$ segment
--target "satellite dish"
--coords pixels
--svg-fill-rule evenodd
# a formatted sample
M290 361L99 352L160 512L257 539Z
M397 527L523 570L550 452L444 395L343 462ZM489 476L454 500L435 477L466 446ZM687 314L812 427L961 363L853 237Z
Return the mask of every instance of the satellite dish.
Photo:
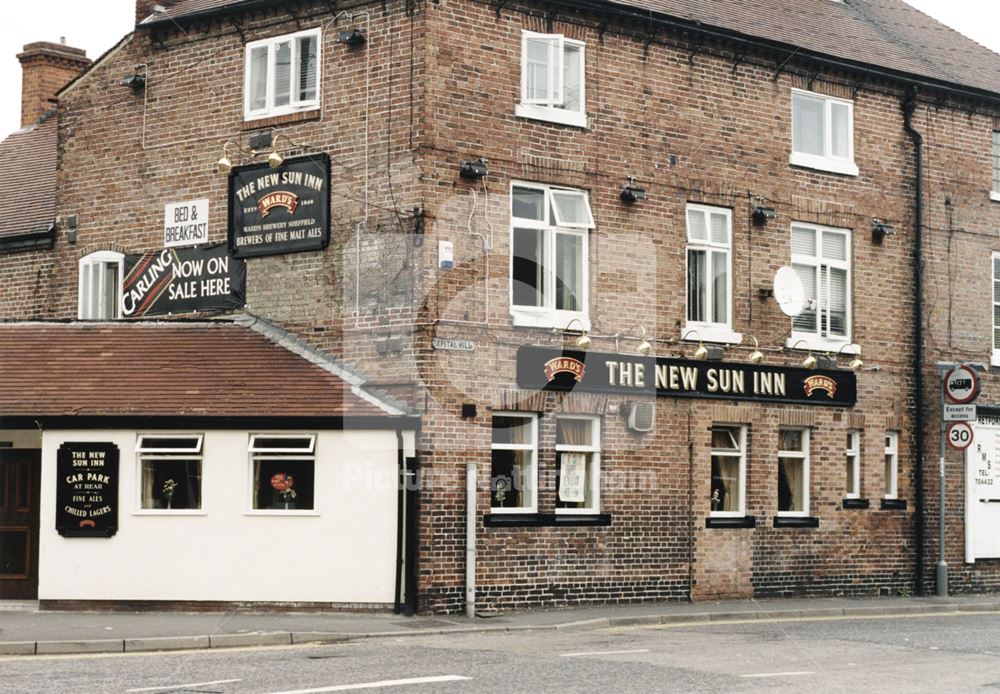
M773 289L774 297L783 313L790 317L796 317L806 309L808 303L805 297L804 287L798 274L792 267L784 266L776 272L773 282Z

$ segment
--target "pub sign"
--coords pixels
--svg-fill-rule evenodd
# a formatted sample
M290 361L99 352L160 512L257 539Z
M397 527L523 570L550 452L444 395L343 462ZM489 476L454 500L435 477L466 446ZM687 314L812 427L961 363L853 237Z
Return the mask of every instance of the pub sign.
M267 163L234 168L231 172L229 180L229 247L233 255L239 258L293 253L325 249L329 242L330 159L325 153L287 159L278 168L271 168Z
M118 446L108 442L64 442L57 451L56 530L63 537L110 537L116 534L118 527L119 451Z
M800 368L719 362L708 362L660 357L636 357L620 354L574 351L522 345L517 354L517 385L525 389L735 400L747 400L810 405L854 406L857 399L857 376L849 370L812 370Z
M246 272L245 261L232 257L224 244L204 248L164 249L145 254L125 256L122 298L122 317L137 318L194 312L231 311L245 307L246 286Z

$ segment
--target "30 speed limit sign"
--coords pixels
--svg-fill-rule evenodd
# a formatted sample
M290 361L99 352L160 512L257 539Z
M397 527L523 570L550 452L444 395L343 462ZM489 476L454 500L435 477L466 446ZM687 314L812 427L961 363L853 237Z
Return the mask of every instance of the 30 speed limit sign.
M947 444L954 449L963 450L971 445L974 436L972 427L969 423L962 421L952 422L948 427L947 432Z

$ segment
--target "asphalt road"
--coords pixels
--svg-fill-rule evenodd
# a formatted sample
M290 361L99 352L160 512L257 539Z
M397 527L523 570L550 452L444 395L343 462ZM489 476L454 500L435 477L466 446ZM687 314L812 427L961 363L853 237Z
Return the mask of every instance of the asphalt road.
M911 618L831 619L662 626L375 639L334 645L96 656L37 656L0 659L0 691L9 694L49 692L70 693L226 694L239 692L297 694L343 691L421 692L449 694L461 692L708 692L969 692L1000 691L1000 614L972 614Z

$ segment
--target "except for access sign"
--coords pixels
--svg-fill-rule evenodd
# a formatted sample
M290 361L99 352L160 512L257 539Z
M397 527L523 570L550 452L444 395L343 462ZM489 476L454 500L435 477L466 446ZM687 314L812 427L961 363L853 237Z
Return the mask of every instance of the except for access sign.
M958 404L944 403L943 416L944 421L976 421L976 404Z
M972 427L969 423L958 421L949 425L946 436L948 445L954 449L963 450L969 447L973 441L974 437L974 433Z
M966 404L974 402L979 394L980 385L978 375L973 368L964 364L957 366L946 374L944 380L944 389L945 395L950 402L957 404Z

